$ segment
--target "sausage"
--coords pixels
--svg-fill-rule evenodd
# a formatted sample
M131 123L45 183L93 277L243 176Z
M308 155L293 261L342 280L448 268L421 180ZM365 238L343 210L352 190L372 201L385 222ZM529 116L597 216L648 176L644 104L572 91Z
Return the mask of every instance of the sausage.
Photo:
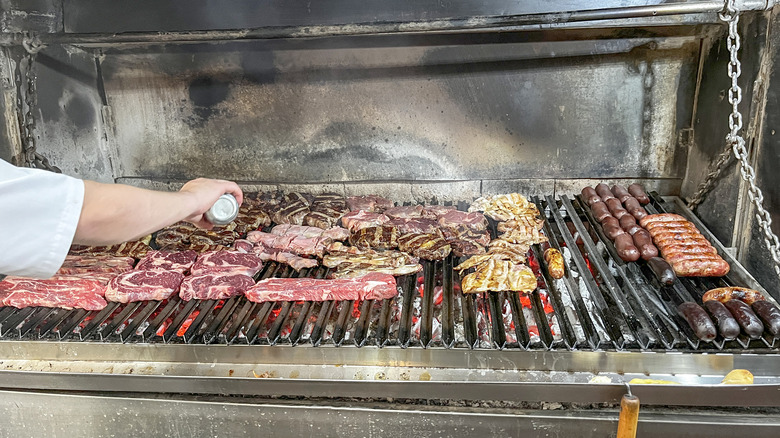
M630 210L628 210L630 214L636 218L638 220L640 220L648 215L647 211L643 208L641 207L636 209Z
M659 257L654 257L647 260L648 265L656 277L662 284L667 285L673 285L676 278L676 274L670 265L663 259Z
M611 189L612 194L623 203L627 198L631 197L631 196L625 187L615 184Z
M752 308L757 315L763 322L768 331L777 338L780 334L780 309L772 303L764 300L759 300L752 303Z
M615 224L607 219L602 225L602 228L604 232L610 240L615 241L616 237L625 233L619 224Z
M611 214L607 206L604 202L597 202L593 204L592 203L591 208L592 212L595 218L598 222L602 222L605 218L611 216Z
M626 210L630 211L635 209L642 208L641 204L639 202L636 198L632 197L630 197L623 201Z
M724 306L729 310L748 336L752 339L756 339L760 337L764 330L764 326L756 315L747 304L737 299L733 299L724 303Z
M755 301L764 300L763 295L759 292L748 288L732 286L734 287L724 287L712 289L706 292L703 297L703 301L716 300L724 303L731 300L739 300L744 302L749 305L752 305Z
M609 209L610 213L618 219L624 216L629 214L623 207L621 202L615 198L611 198L604 201Z
M587 204L592 206L595 203L601 201L601 199L596 192L595 189L590 186L588 186L582 189L581 194L582 198Z
M722 337L727 340L735 339L740 334L740 326L726 307L718 301L712 300L704 302L704 307L715 322Z
M686 320L693 331L698 338L704 341L711 341L715 339L717 335L715 326L705 311L698 305L692 302L684 302L678 306L678 310Z
M635 183L628 186L628 192L634 197L642 204L647 204L651 201L641 185Z
M627 230L625 230L627 233L633 236L636 233L640 231L644 230L642 227L637 224L631 227Z
M641 230L633 234L633 242L635 246L639 249L640 253L642 259L648 260L659 255L658 250L653 243L652 238L649 233L645 230Z
M634 246L632 236L624 233L619 235L615 239L615 245L617 252L619 256L623 261L630 262L637 261L640 257L640 251Z
M558 279L563 278L565 270L563 257L560 252L556 249L552 248L548 248L544 253L544 259L547 264L548 271L551 277Z
M622 229L623 228L626 232L630 228L635 225L637 225L636 219L631 215L624 215L623 217L619 218L619 222Z
M615 198L614 197L608 185L604 183L601 183L596 186L595 190L598 195L601 199L601 200L605 202L609 199Z

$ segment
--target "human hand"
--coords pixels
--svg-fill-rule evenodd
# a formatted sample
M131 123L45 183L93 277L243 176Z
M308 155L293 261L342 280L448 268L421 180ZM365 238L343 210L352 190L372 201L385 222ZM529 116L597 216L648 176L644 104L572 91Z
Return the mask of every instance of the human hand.
M185 183L180 190L180 193L184 193L190 196L193 200L191 214L185 220L192 223L201 228L208 229L213 228L213 225L205 219L204 214L212 207L219 197L226 193L232 194L236 199L240 207L243 201L243 193L236 183L230 181L199 178Z

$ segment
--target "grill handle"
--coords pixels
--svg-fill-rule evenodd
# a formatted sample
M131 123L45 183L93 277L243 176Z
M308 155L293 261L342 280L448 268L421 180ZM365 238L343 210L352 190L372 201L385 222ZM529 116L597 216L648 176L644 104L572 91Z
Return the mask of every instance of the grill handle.
M617 434L617 438L635 438L637 430L639 410L640 405L639 398L631 394L629 389L629 393L622 396L621 403L621 408L619 418Z

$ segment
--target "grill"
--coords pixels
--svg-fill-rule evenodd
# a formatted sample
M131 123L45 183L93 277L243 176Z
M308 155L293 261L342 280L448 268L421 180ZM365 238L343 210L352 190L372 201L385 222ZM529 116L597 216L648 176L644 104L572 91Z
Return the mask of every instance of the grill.
M558 201L550 196L533 200L546 217L544 229L552 247L565 250L571 268L560 282L550 278L538 244L533 247L530 263L537 275L539 287L530 294L509 293L460 294L459 274L452 269L460 262L451 255L443 261L424 261L422 274L398 277L399 296L388 300L253 303L240 296L226 300L184 301L176 297L166 301L150 301L122 304L113 302L100 311L8 307L0 310L1 339L189 344L289 345L422 348L524 350L608 350L721 351L752 352L771 351L776 339L768 333L753 341L743 334L733 340L700 341L675 309L685 301L700 301L705 291L716 287L736 285L760 287L733 259L733 272L722 279L680 278L671 286L662 288L649 269L636 263L624 263L580 199L563 196ZM286 265L269 261L255 279L308 277L323 278L328 274L325 266L297 271ZM666 201L654 193L650 213L680 210L678 198Z
M247 192L374 194L406 204L450 204L466 211L470 199L503 193L522 193L534 202L545 219L543 232L564 256L567 274L560 280L550 278L543 256L548 244L532 247L528 262L539 282L534 293L461 294L457 257L423 264L422 274L396 278L400 294L387 301L252 303L241 297L226 300L111 303L102 311L0 307L0 410L8 434L58 436L65 425L82 435L239 436L255 425L264 436L355 436L442 435L605 436L615 433L618 405L631 378L671 380L679 385L630 385L641 400L640 431L653 435L777 436L780 429L780 345L767 331L760 337L700 341L676 309L682 302L700 302L705 290L732 285L758 289L769 301L780 300L776 278L743 180L730 162L710 194L693 213L686 206L722 151L728 116L727 31L718 17L723 2L698 0L574 0L563 2L486 0L403 0L241 1L138 0L130 3L89 0L9 1L0 10L0 158L20 164L28 158L82 178L169 190L196 176L234 180ZM677 212L695 224L732 268L725 278L680 278L671 286L662 286L644 262L623 263L577 193L598 183L641 184L652 194L648 213ZM780 149L776 136L780 10L775 1L740 0L743 135L768 209L779 224L780 182L774 168ZM256 277L327 277L324 267L300 271L270 261ZM755 385L719 385L731 369L751 370Z

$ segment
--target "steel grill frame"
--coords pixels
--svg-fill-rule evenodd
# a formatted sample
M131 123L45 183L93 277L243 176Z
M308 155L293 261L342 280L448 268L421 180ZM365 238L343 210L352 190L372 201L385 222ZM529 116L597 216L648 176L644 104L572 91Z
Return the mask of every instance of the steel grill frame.
M184 302L175 296L165 302L152 301L123 304L113 302L101 311L70 310L42 308L0 309L0 340L97 341L105 343L290 345L376 347L521 350L540 351L563 349L573 351L612 349L616 351L708 351L759 352L776 346L776 339L765 332L760 339L749 339L743 334L733 340L718 338L710 343L701 342L675 310L680 302L700 300L707 288L741 283L732 274L722 279L679 278L672 287L661 287L644 264L622 262L579 195L571 199L563 195L558 203L553 197L532 198L545 218L543 229L552 248L563 250L565 245L571 258L565 277L556 281L550 277L539 244L532 247L531 255L538 264L538 280L554 312L547 316L539 289L527 295L530 305L529 314L525 313L518 293L459 294L455 292L461 278L452 268L462 260L451 255L442 261L423 261L422 286L425 293L419 293L417 275L398 277L399 296L380 302L309 302L253 303L240 296L227 299ZM326 278L328 269L320 267L295 272L289 266L269 261L256 276L256 280L273 277L304 278ZM654 193L653 202L646 207L651 213L667 211L671 204ZM528 315L533 317L539 335L531 336ZM581 293L580 280L590 297L590 311ZM435 306L435 291L441 285L442 303ZM480 319L487 324L484 339L477 324ZM574 308L565 309L563 294L567 294ZM398 329L391 333L391 319L398 317ZM508 322L503 321L505 305L511 314ZM551 330L553 318L560 332L554 335ZM601 258L599 247L605 248L607 259ZM440 323L440 330L434 333L434 319ZM575 325L581 330L584 339L577 337ZM491 223L492 235L496 236L495 221ZM456 327L462 331L462 337L456 338ZM514 341L507 340L510 332Z

